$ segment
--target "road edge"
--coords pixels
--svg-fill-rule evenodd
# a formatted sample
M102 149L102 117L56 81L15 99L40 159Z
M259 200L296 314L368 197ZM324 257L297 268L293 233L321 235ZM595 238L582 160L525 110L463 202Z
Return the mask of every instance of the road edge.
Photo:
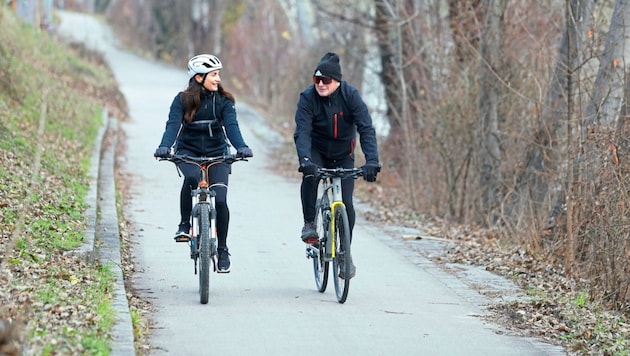
M111 331L111 344L110 355L117 356L136 355L133 328L122 268L121 245L116 202L115 163L115 149L117 145L118 124L116 119L109 116L105 109L102 114L103 120L95 141L95 146L92 153L88 175L90 179L90 183L86 199L88 207L85 212L86 224L83 243L75 252L89 263L98 263L109 268L113 276L112 306L115 314L115 322Z

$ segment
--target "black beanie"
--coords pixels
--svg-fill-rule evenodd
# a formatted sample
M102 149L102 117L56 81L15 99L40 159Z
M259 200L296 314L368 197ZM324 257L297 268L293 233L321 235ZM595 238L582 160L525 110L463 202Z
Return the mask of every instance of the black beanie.
M314 75L322 75L330 77L340 82L342 78L341 70L339 62L339 56L335 53L329 52L324 55L319 62L315 71Z

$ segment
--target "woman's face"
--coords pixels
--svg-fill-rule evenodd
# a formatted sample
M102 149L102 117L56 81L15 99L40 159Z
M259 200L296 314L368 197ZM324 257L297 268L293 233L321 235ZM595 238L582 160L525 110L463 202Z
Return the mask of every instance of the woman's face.
M336 80L329 77L323 76L314 76L313 79L317 93L322 97L326 97L331 95L339 87L340 83ZM328 81L328 84L323 83Z
M197 74L198 82L207 90L212 91L216 91L218 90L218 86L221 81L220 77L219 70L215 70L215 71L210 72L205 76L205 80L203 75Z

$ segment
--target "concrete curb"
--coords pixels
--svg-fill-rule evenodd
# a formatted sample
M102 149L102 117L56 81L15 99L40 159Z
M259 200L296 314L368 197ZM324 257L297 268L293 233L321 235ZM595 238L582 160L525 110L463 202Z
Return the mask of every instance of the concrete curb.
M134 335L122 268L120 237L116 204L115 171L115 149L117 144L116 135L118 130L116 118L109 118L108 112L103 111L103 124L99 130L95 147L92 154L89 175L92 180L86 199L89 205L86 212L87 224L83 245L76 251L91 263L97 262L105 266L109 266L114 276L113 307L116 315L115 324L112 331L112 347L110 355L120 356L135 355ZM105 137L112 139L104 146Z
M98 198L98 184L101 153L103 140L108 126L108 113L105 109L102 114L102 122L96 137L95 146L92 152L90 160L90 166L88 172L88 176L90 179L90 185L85 200L88 206L85 213L86 219L86 228L84 235L83 242L81 246L72 252L81 256L89 262L94 262L95 258L94 244L95 240L95 232L97 220Z

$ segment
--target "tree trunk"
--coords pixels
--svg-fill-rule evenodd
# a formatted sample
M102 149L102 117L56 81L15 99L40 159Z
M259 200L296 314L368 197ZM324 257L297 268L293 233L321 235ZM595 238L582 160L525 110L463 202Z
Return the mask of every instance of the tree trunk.
M394 151L402 150L401 141L402 131L400 115L397 109L402 107L402 99L400 94L402 90L395 64L397 61L393 44L392 37L393 25L391 21L392 14L386 0L375 0L375 18L374 29L381 60L382 69L380 77L383 83L387 105L386 114L390 124L390 133L388 139L388 146L391 145Z
M596 184L604 167L606 151L614 138L624 101L625 75L630 68L630 64L623 59L630 57L630 0L617 0L613 14L604 49L595 81L590 101L581 124L580 139L580 147L576 154L574 176L576 180Z
M567 210L567 244L564 263L569 274L580 273L586 268L588 275L596 275L606 283L613 285L613 289L627 288L627 249L627 212L623 212L627 204L627 174L623 168L619 168L619 158L615 152L621 138L617 131L621 126L619 121L624 110L626 75L630 69L630 65L625 59L630 57L630 0L617 0L614 9L589 104L582 122L580 133L580 145L575 156L575 166L568 179ZM579 258L580 268L573 269L574 261ZM617 298L613 294L611 299Z
M483 0L482 7L486 10L480 48L481 56L481 62L479 70L479 90L478 105L479 131L479 146L478 151L480 170L481 201L483 212L488 218L488 224L493 224L497 221L496 209L499 203L499 194L501 187L501 181L500 164L501 160L498 111L499 101L499 89L496 78L500 73L495 72L501 60L501 52L503 16L506 6L505 1Z
M557 60L544 106L541 111L540 120L534 134L533 141L526 150L524 169L518 177L510 205L507 210L509 216L518 222L523 215L528 216L523 220L529 224L539 216L543 217L559 209L563 202L562 189L550 189L562 174L566 172L566 166L563 162L569 161L571 140L570 124L573 120L573 110L579 66L584 60L583 51L584 45L580 38L590 39L585 35L591 26L594 0L567 0L564 32L559 46ZM558 200L562 201L560 205L552 206ZM555 198L551 193L555 191L559 193Z

